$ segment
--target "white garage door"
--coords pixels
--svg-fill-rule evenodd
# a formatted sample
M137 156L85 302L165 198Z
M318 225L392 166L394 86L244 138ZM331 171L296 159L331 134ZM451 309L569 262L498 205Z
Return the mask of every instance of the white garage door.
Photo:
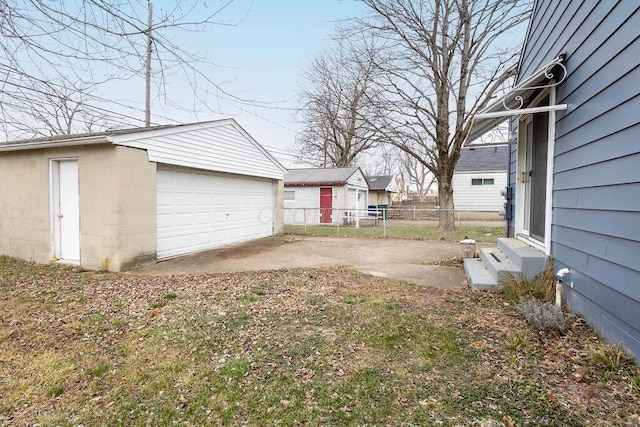
M274 192L271 180L247 177L231 176L187 169L167 168L159 168L157 174L157 255L159 259L217 247L233 243L242 242L273 235Z

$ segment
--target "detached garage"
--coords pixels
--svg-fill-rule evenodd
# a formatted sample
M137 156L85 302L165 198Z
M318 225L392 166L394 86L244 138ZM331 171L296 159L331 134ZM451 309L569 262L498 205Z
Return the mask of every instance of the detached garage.
M85 135L69 135L11 142L0 144L0 254L41 262L57 261L77 264L89 269L125 270L161 259L281 234L283 224L283 180L285 169L232 119L192 124L132 129Z

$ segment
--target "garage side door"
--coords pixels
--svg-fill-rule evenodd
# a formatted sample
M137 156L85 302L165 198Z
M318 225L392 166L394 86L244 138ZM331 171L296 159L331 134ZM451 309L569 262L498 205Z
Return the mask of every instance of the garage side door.
M244 242L273 235L274 193L271 180L257 178L223 175L201 171L173 168L159 168L157 175L157 255L159 259L213 248L234 243Z

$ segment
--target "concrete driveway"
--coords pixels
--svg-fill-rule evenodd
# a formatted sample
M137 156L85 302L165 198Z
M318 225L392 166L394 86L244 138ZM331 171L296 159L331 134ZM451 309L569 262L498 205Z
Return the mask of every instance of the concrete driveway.
M458 242L441 242L410 240L344 238L323 237L280 236L179 257L159 262L154 265L131 271L132 274L158 275L250 271L305 267L316 267L346 265L371 275L397 279L417 284L452 289L467 286L463 269L448 262L441 262L459 256L460 248Z

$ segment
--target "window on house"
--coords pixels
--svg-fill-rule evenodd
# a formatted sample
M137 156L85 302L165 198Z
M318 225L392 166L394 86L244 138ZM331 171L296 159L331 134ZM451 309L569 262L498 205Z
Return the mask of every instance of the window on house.
M492 178L472 178L471 186L488 185L494 185L494 179Z
M285 190L284 193L284 200L295 200L295 191L293 190Z

